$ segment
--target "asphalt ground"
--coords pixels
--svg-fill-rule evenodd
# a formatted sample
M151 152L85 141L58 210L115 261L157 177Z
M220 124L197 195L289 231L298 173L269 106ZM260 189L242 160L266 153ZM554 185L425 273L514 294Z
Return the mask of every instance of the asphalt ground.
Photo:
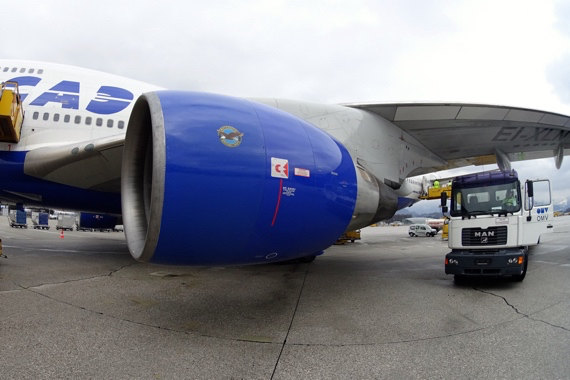
M38 378L245 379L450 378L483 378L554 379L570 378L570 216L554 219L554 232L543 236L541 244L531 251L527 277L522 283L489 279L458 286L444 273L443 260L448 245L439 238L409 238L406 227L372 227L362 230L362 241L332 247L310 264L287 264L224 268L171 267L137 263L129 256L123 233L66 232L61 240L59 231L24 230L9 228L7 221L0 219L0 234L6 259L0 259L0 379Z

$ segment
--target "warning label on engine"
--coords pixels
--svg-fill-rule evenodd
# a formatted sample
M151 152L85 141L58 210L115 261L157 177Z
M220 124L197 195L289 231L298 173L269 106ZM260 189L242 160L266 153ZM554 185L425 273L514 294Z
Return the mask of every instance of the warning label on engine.
M284 196L291 197L295 195L296 188L292 187L285 187L285 185L282 189L282 195Z
M300 168L295 168L294 171L295 176L308 177L306 178L310 177L310 172L308 169Z
M283 159L271 157L271 176L277 178L288 178L289 170L288 160L287 159Z

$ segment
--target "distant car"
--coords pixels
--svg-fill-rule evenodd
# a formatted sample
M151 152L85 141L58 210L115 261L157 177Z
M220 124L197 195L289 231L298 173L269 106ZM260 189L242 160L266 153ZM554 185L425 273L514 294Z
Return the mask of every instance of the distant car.
M430 227L429 225L425 224L414 224L409 227L409 235L410 237L421 236L427 236L432 237L436 235L438 231Z

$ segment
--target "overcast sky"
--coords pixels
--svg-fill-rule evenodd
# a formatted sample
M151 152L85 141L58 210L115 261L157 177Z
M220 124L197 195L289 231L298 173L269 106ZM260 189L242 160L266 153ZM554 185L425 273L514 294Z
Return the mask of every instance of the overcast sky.
M3 4L1 57L47 61L88 67L141 80L169 88L213 92L237 96L279 97L330 103L416 101L455 101L497 104L541 109L570 115L570 2L542 0L406 1L291 1L124 1L18 0ZM558 197L570 197L570 160L567 156L561 171L555 172L553 159L516 165L526 176L551 176Z

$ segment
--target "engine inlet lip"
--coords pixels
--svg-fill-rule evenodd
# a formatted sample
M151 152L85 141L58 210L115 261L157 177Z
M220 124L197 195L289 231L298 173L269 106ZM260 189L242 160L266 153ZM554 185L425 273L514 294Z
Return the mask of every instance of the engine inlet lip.
M160 101L158 94L151 92L140 96L135 104L128 123L123 154L121 182L121 195L124 229L130 253L137 260L146 262L151 260L159 240L164 197L165 169L166 156L165 141L164 118Z

